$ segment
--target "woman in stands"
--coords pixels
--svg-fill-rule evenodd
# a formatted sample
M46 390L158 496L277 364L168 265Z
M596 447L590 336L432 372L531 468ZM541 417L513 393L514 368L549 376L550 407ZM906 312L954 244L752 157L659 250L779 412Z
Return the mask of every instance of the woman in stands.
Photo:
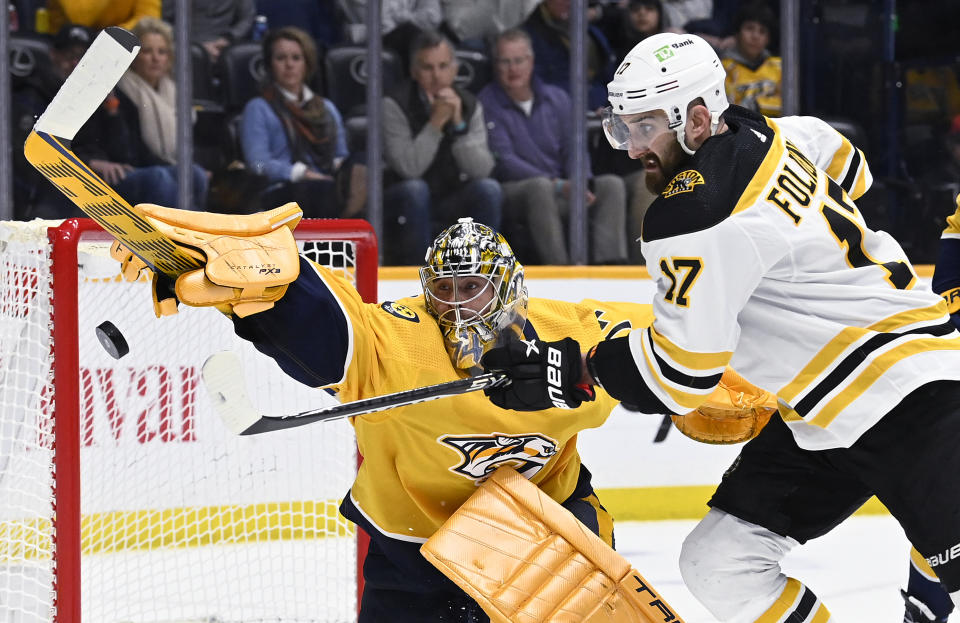
M254 172L266 176L271 184L262 195L261 202L264 209L290 201L297 201L307 217L355 217L362 211L365 198L365 168L349 159L345 128L340 113L331 101L316 94L307 84L318 68L316 46L309 34L295 27L283 27L269 32L263 41L263 54L268 81L262 95L249 101L244 109L241 126L241 143L247 167Z
M141 49L131 67L119 81L115 96L108 97L102 114L113 119L110 129L102 138L107 145L106 158L90 164L132 204L145 202L177 206L176 86L170 75L173 55L172 27L158 18L143 17L132 30L141 40ZM193 164L193 205L180 208L204 210L209 175L201 166Z

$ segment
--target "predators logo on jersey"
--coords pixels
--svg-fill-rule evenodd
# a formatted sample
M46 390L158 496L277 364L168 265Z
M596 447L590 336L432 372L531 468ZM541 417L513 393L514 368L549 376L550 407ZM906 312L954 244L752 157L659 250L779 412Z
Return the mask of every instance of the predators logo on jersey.
M459 465L449 468L454 472L479 482L486 478L501 466L510 465L526 478L531 478L556 454L558 445L556 441L538 433L510 435L494 433L489 435L463 436L450 435L439 438L440 442L448 445L461 454L462 461Z
M413 322L419 322L419 316L409 307L400 303L390 302L384 302L381 306L382 309L395 317Z
M680 193L692 191L696 185L704 183L704 178L698 171L692 170L686 170L677 174L668 184L662 193L662 197L669 197Z

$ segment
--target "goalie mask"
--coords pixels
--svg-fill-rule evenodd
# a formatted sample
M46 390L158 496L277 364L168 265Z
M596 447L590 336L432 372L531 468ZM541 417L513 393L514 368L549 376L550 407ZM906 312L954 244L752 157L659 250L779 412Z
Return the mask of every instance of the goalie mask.
M511 339L517 339L521 336L527 313L527 292L523 282L523 267L516 259L510 246L502 235L488 226L475 222L470 218L461 218L437 237L427 252L420 274L427 310L438 321L448 354L455 367L475 373L480 371L480 359L486 351Z

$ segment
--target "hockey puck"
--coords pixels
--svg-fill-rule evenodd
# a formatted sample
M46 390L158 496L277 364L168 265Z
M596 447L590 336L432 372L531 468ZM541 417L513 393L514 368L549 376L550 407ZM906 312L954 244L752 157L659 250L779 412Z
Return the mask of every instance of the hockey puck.
M129 347L125 339L117 327L111 321L105 321L99 325L95 329L97 337L100 343L109 355L115 359L119 359L129 353Z

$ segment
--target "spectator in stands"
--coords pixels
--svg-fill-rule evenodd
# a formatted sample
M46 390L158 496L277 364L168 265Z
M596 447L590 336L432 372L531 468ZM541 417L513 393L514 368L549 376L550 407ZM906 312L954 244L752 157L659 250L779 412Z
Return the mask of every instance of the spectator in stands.
M326 48L339 43L343 40L343 29L349 21L342 8L344 3L340 0L256 0L256 13L267 18L269 27L274 29L286 26L295 26L310 34L318 46Z
M191 33L191 42L202 46L212 61L216 61L223 49L235 41L246 39L250 33L256 13L254 0L205 0L190 3ZM173 23L175 16L175 2L171 0L164 0L162 14L165 21Z
M92 42L94 35L92 31L82 26L67 24L53 37L50 52L50 62L46 63L40 58L33 56L32 71L24 75L13 72L11 83L11 104L12 140L14 145L23 145L37 118L45 109ZM26 161L22 149L14 149L14 172L13 179L14 201L14 218L18 220L29 220L33 218L66 218L83 215L80 210Z
M47 0L48 7L51 31L57 31L66 23L86 26L97 30L110 26L120 26L131 31L141 18L148 17L161 18L161 0Z
M663 0L664 25L667 30L673 32L684 32L686 26L689 22L710 19L713 11L713 0Z
M711 16L704 18L696 18L688 20L683 26L683 31L698 35L706 40L717 52L721 56L728 50L733 49L736 43L734 23L741 4L740 0L713 0L712 5ZM773 50L773 39L768 47Z
M271 186L263 193L261 202L264 209L297 200L307 217L355 217L363 210L365 198L365 166L349 158L345 129L341 115L333 102L313 92L307 84L317 69L317 52L314 40L304 31L291 25L269 31L263 42L263 55L269 81L261 96L250 100L244 108L241 126L241 140L244 157L249 170L266 177Z
M386 242L389 263L416 264L422 260L422 250L428 246L441 225L462 216L470 216L494 228L500 228L502 194L500 185L489 177L494 167L494 159L489 149L482 105L472 94L454 84L457 66L451 41L434 31L425 31L415 38L411 47L410 80L406 81L383 100L384 155L386 162L384 202Z
M442 0L443 26L446 32L452 36L459 47L485 52L492 47L490 43L499 33L522 24L537 6L540 0Z
M781 58L771 55L768 48L776 23L772 9L763 2L753 2L742 6L734 22L736 46L722 57L722 62L727 73L726 84L727 99L731 102L767 116L780 116L782 108L781 88L782 80Z
M381 0L381 32L383 45L397 52L404 68L408 67L411 57L411 44L418 34L424 31L434 31L440 27L443 17L439 0ZM356 19L365 20L367 0L343 0L350 8L350 14Z
M569 20L571 0L543 0L523 24L530 36L537 61L534 68L536 75L546 82L561 87L570 94L570 27ZM605 106L607 101L606 85L612 79L617 61L605 36L596 26L589 24L587 34L587 76L588 86L587 105L590 110L598 110Z
M663 6L661 0L623 0L599 5L601 13L595 23L604 32L614 51L617 59L621 59L643 39L664 30ZM627 214L628 252L632 263L643 263L640 245L634 243L640 236L642 221L647 209L657 195L646 188L643 161L617 157L616 152L607 148L606 141L602 141L601 149L593 151L593 166L596 173L616 174L623 178L627 192Z
M120 151L109 149L112 158L96 165L92 160L89 164L110 183L117 182L117 191L132 203L146 202L167 205L166 200L176 204L176 193L171 197L167 195L171 187L176 189L177 161L176 104L176 87L171 75L173 48L172 27L158 18L143 17L131 31L141 40L141 49L130 68L119 81L116 91L116 103L109 97L103 110L109 117L118 116L118 121L111 120L110 125L117 125L120 120L127 129L127 143ZM193 164L193 205L177 207L201 210L205 208L209 174L199 165ZM103 136L105 141L115 141L116 136Z
M525 225L526 246L532 242L541 263L557 265L569 263L564 217L569 215L571 133L556 130L573 126L570 96L562 89L533 76L534 56L529 36L523 29L509 29L497 37L494 48L495 80L486 86L478 96L484 108L490 145L497 162L495 172L503 187L505 222L508 228L517 224ZM623 179L614 175L602 175L590 179L591 190L587 195L590 231L590 257L593 263L626 263L627 247L624 232L626 200ZM516 241L521 230L510 236Z
M664 25L662 5L661 0L629 0L624 7L621 3L613 3L602 5L602 15L597 21L597 25L607 38L617 59L622 59L637 44L648 36L663 31Z

